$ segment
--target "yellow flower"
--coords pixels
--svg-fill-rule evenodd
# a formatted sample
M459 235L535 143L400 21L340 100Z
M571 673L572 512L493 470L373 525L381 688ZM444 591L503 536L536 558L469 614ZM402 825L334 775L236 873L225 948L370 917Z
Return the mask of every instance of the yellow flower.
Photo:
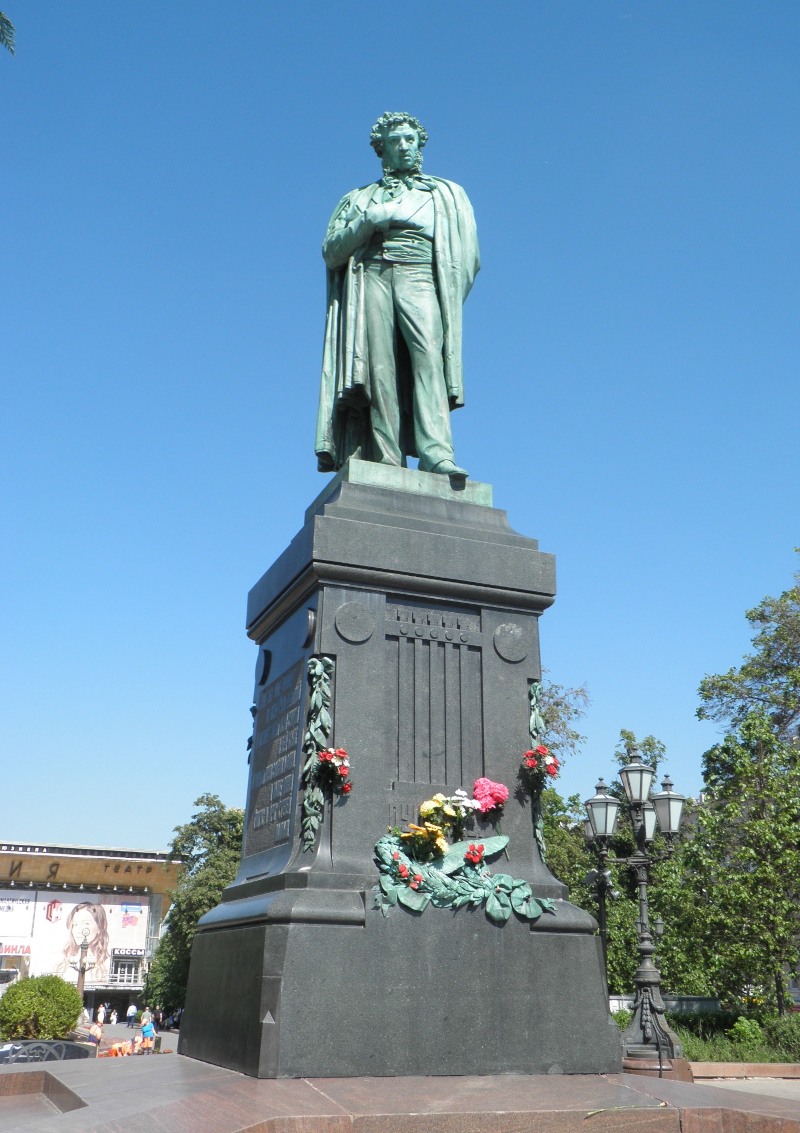
M427 800L420 805L419 812L421 817L425 817L434 813L438 808L438 804L433 800Z
M441 805L445 801L445 797L442 793L438 793L433 796L433 801Z
M436 839L435 844L437 849L440 853L445 854L448 848L448 843L444 835L439 835Z
M445 814L451 817L456 817L456 812L450 805L445 805L443 808L444 814Z

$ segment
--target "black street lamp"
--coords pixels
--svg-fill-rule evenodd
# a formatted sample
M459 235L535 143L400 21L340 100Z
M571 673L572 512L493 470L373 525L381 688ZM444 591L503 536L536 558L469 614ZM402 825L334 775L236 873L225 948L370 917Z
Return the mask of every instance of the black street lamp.
M622 803L606 792L605 785L600 779L595 796L585 802L588 818L585 828L586 837L598 855L600 868L595 877L586 878L597 887L600 912L599 921L604 957L606 953L605 901L612 888L609 864L624 864L635 873L639 891L639 920L637 924L639 965L634 976L635 996L633 1020L622 1034L623 1057L641 1059L682 1058L681 1042L667 1024L660 992L661 975L652 958L656 948L649 926L647 890L651 865L672 854L679 830L685 798L672 790L672 783L668 776L663 780L662 791L649 798L656 771L636 758L632 758L619 772L627 800L627 807L637 848L630 857L619 859L609 854L609 843L615 832ZM652 853L650 846L655 836L657 824L668 842L667 852L660 854ZM654 935L659 939L663 932L663 923L658 917L653 926Z

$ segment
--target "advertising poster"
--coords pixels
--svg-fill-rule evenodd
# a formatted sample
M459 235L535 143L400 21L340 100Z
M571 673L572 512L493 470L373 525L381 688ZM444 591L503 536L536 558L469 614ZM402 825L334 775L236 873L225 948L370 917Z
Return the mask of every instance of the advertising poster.
M35 909L31 975L56 974L71 982L77 982L81 942L85 939L89 946L87 958L92 967L86 972L85 986L108 984L112 954L117 949L144 949L146 945L148 910L146 898L104 894L91 895L67 894L47 900L49 894L40 891Z
M24 940L29 944L32 935L34 924L34 913L37 895L35 891L24 892L18 889L0 889L0 942L5 945L12 940Z

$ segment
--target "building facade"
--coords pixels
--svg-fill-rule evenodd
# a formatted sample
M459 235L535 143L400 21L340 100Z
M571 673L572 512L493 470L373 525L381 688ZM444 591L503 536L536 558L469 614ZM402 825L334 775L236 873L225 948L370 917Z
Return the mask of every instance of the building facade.
M0 842L0 993L21 977L53 974L77 984L81 942L88 943L84 1003L92 1013L101 1002L123 1014L131 1002L139 1003L146 985L148 969L170 904L169 891L175 888L181 867L164 852Z

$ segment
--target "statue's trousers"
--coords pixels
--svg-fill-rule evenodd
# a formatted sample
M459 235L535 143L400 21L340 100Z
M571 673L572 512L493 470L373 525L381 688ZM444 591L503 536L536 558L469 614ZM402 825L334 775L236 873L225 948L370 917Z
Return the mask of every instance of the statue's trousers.
M453 459L449 406L442 359L443 329L438 297L431 264L394 263L378 259L365 263L365 300L371 391L370 414L375 458L384 463L401 465L400 424L401 420L397 357L398 335L402 335L410 355L413 380L413 412L415 441L421 471L431 471L440 461Z

